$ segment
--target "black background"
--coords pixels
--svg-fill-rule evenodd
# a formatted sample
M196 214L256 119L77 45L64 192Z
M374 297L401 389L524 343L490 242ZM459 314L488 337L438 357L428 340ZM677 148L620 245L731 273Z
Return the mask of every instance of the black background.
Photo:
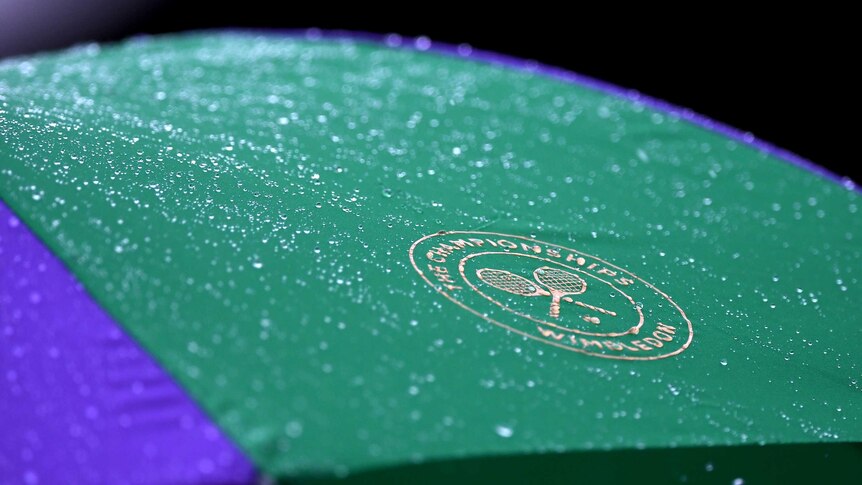
M191 0L182 1L156 0L138 6L133 13L100 29L91 29L75 39L49 40L23 50L41 50L83 40L115 41L131 35L229 27L272 28L317 28L424 36L446 43L466 43L478 48L530 59L582 73L680 105L740 129L796 153L836 173L858 181L856 131L859 126L858 34L841 24L842 19L852 20L853 16L836 13L826 20L816 20L807 11L790 21L785 11L754 18L740 10L727 12L710 5L700 6L699 11L633 12L622 6L603 12L582 11L578 4L567 4L565 11L540 4L518 4L465 8L459 4L403 3L385 8L346 7L322 2L293 10L275 1L250 0L229 4Z

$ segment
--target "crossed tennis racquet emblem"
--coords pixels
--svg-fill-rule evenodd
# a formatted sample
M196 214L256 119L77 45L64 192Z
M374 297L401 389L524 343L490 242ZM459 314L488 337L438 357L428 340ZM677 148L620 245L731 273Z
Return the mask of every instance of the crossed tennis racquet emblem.
M552 318L560 318L560 301L572 302L578 305L611 316L616 316L615 312L604 309L578 301L574 301L571 297L582 294L587 290L587 282L578 275L561 269L544 266L533 270L533 281L505 270L486 268L479 269L476 273L479 279L490 286L509 293L525 297L550 296L551 300L549 314ZM599 319L595 317L584 317L585 320L595 324L599 324Z

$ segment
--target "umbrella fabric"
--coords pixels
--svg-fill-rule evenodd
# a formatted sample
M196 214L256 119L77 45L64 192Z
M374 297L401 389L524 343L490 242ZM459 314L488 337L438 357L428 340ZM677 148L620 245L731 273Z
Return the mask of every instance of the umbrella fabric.
M298 479L349 475L370 480L450 472L466 478L493 468L512 478L536 477L537 462L564 480L583 472L596 454L606 470L614 457L648 466L652 456L665 467L642 478L746 479L735 470L776 478L783 472L766 470L744 457L815 456L808 465L833 476L858 469L860 378L858 303L862 228L859 194L851 183L811 170L807 162L681 110L569 74L457 48L433 49L425 38L406 48L392 35L384 43L330 38L223 33L140 39L109 47L94 46L0 63L0 197L62 262L120 327L166 372L267 477ZM241 460L230 458L223 467L242 475ZM33 271L15 266L11 285ZM21 389L45 385L39 373ZM230 454L226 441L208 455ZM34 351L33 363L51 357ZM803 467L798 459L782 470ZM610 476L634 477L616 469Z
M252 465L157 364L91 299L62 263L0 202L0 321L2 325L2 368L4 383L0 388L0 412L3 434L0 440L0 483L237 483L249 481L254 477Z

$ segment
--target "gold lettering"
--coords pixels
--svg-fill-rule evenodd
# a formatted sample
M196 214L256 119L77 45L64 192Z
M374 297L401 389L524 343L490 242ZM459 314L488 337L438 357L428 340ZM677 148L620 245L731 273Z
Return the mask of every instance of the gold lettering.
M628 350L636 352L641 351L637 348L631 347L623 343L620 343L621 346L627 350Z
M541 249L540 246L536 245L530 246L525 243L522 243L521 246L523 251L527 252L532 251L537 254L541 253Z
M639 340L635 340L630 343L642 350L651 350L651 348L650 347Z
M664 341L670 341L674 338L671 335L665 332L659 330L652 333L654 337Z
M580 266L584 266L582 265L586 264L586 260L582 257L580 257L574 254L571 253L567 255L566 260L568 262L574 261Z
M634 283L634 280L627 278L624 277L613 280L621 285L626 286L630 285Z
M662 341L652 337L644 337L643 341L657 348L659 348L663 347L663 343Z
M435 248L434 248L429 251L429 255L431 253L436 254L440 256L445 257L449 256L450 252L446 251L446 250L439 247Z
M455 245L458 249L462 249L466 246L474 247L473 246L473 244L465 240L461 239L462 240L453 240L449 242Z
M561 255L559 251L553 248L548 248L547 250L547 254L552 257L556 258L560 258L562 256Z
M447 268L440 266L436 266L429 264L428 267L434 274L438 281L449 284L454 283L450 276ZM446 286L451 286L450 284Z
M544 327L538 326L537 327L542 336L546 337L550 337L558 341L562 339L563 339L564 335L561 333L556 333L551 330L543 328Z
M607 340L603 342L606 348L611 349L609 350L619 351L623 350L623 346L617 342L615 342L611 340Z
M436 273L435 274L435 275L440 282L445 283L454 283L454 282L448 274Z
M502 247L510 249L515 249L518 247L517 244L507 240L502 239L497 241L497 244Z
M607 275L612 277L617 275L617 272L610 270L606 268L602 268L597 271L597 273Z
M659 331L665 332L671 335L675 335L675 327L670 326L661 322L658 322L657 329Z
M589 340L582 338L580 340L582 347L586 348L589 346L596 346L600 348L601 350L602 346L601 342L594 340Z
M426 255L427 259L437 263L444 263L446 262L446 258L442 256L439 256L435 257L435 253L431 252L433 251L429 251Z

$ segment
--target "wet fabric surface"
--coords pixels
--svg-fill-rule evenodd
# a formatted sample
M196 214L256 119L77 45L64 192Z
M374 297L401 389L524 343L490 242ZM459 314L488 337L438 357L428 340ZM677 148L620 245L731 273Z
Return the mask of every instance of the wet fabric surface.
M862 227L858 192L777 158L772 152L689 122L684 113L663 111L646 101L550 77L539 72L472 61L465 47L460 56L426 52L423 40L413 50L360 42L228 34L157 38L0 64L0 195L66 264L100 303L172 374L258 465L277 478L340 475L385 466L482 456L693 446L857 441L862 439L858 305Z

